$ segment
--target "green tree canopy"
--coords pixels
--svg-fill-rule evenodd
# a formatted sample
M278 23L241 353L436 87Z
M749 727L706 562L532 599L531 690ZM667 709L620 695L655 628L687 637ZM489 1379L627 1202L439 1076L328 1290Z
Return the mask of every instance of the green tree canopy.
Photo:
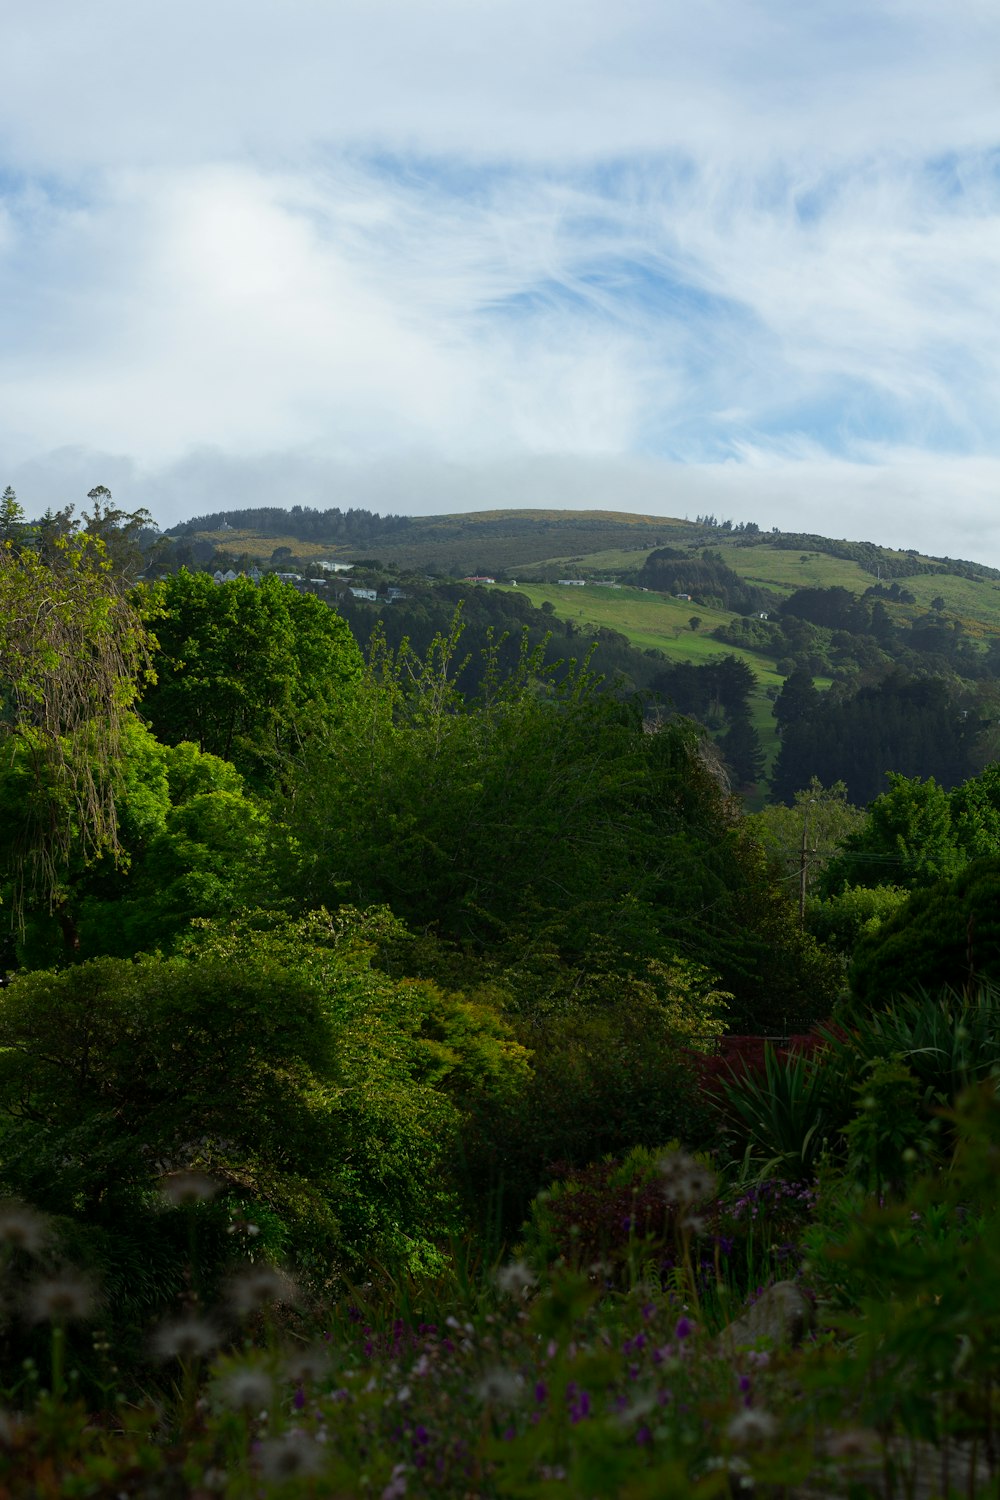
M159 1303L178 1293L185 1246L168 1248L175 1261L163 1266L163 1218L154 1191L162 1174L192 1167L208 1172L223 1184L225 1217L261 1217L292 1233L304 1261L323 1271L367 1269L371 1256L398 1263L433 1255L433 1238L463 1224L459 1168L473 1121L517 1092L527 1077L528 1057L492 1011L419 979L391 978L372 964L374 954L398 929L389 915L342 912L335 920L323 912L296 923L264 914L254 923L202 929L184 957L92 960L63 970L19 975L0 994L0 1193L20 1196L86 1232L134 1299L138 1283ZM149 1265L163 1267L162 1284L147 1285ZM218 1254L233 1254L223 1230Z
M953 825L950 796L932 777L924 781L890 772L888 790L875 799L861 828L845 837L841 854L828 868L824 882L827 892L836 892L848 885L918 887L957 873L966 860Z
M266 783L311 727L343 715L362 673L362 658L345 622L322 602L269 575L256 584L243 576L220 586L209 575L182 571L142 592L143 604L152 620L158 646L155 658L157 681L144 692L141 707L158 738L174 745L184 740L232 762L254 781Z
M250 795L236 767L191 745L164 746L136 719L122 731L120 768L113 796L119 843L117 858L90 859L82 839L73 840L51 899L28 903L16 953L23 966L39 967L106 955L130 957L139 952L170 952L195 919L232 917L242 908L259 905L271 892L272 825L264 804ZM25 772L15 764L0 774L0 805L14 824L23 797Z
M148 637L136 609L119 588L101 541L71 530L56 537L44 554L10 539L0 540L0 774L8 778L7 815L0 836L0 879L6 880L16 913L32 897L51 897L62 865L75 844L87 858L119 848L114 791L121 758L121 742L148 660ZM16 800L9 797L12 783L18 787Z
M939 990L947 986L958 990L972 989L982 982L1000 980L1000 858L976 859L957 875L915 891L899 910L857 945L850 971L851 991L861 1003L870 1007L884 1004L892 995Z
M538 658L526 657L514 678L487 682L481 702L463 705L452 683L460 652L455 632L425 658L376 652L349 724L307 748L283 806L297 863L285 879L302 904L386 903L411 925L462 946L468 962L508 964L522 992L550 949L572 973L586 972L595 945L612 939L624 965L681 955L702 964L739 998L745 1017L762 1008L782 1015L823 1008L829 996L818 969L810 970L810 942L795 934L794 907L781 893L721 787L696 726L681 720L646 734L639 711L595 690L587 674L577 668L560 681L540 675Z

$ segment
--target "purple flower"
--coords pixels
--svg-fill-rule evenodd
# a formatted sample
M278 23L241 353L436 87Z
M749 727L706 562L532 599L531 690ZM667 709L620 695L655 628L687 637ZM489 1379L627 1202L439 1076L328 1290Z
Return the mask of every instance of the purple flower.
M296 1411L301 1411L305 1404L306 1398L303 1386L299 1384L295 1392L293 1399L293 1406Z
M536 1402L543 1403L547 1400L548 1394L548 1389L544 1381L538 1381L535 1386L534 1393Z
M576 1401L571 1405L569 1414L571 1422L575 1424L587 1417L590 1413L590 1399L589 1395L586 1391L582 1391Z
M652 1441L652 1435L648 1426L644 1422L636 1432L635 1441L638 1446L644 1446L649 1445Z
M682 1316L678 1321L675 1328L675 1338L682 1341L688 1338L694 1330L694 1324L686 1317Z

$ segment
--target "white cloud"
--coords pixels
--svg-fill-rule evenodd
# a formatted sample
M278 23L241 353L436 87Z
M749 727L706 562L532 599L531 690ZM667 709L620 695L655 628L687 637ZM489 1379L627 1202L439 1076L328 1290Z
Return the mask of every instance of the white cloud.
M373 142L395 149L561 161L676 147L727 155L810 148L851 155L878 139L922 150L975 146L995 138L997 10L983 0L874 0L699 0L544 0L230 0L175 0L167 7L122 0L36 0L4 18L5 102L3 129L9 157L44 170L298 152L314 142Z
M659 511L662 485L702 508L781 525L822 494L819 514L945 552L936 485L950 494L945 524L991 548L994 467L1000 448L1000 177L996 112L1000 11L986 0L814 0L620 0L337 0L181 0L162 8L112 0L39 0L0 21L6 72L0 139L0 483L20 475L26 504L62 501L59 485L119 482L153 497L166 520L296 482L285 503L340 503L327 492L344 485L377 509L474 503L598 504Z

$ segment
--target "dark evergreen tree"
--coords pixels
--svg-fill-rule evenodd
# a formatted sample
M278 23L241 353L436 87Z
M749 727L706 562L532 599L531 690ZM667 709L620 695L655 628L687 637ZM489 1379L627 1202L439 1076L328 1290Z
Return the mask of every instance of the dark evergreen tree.
M772 710L780 735L791 725L810 720L817 710L820 702L820 696L808 671L798 666L786 679Z

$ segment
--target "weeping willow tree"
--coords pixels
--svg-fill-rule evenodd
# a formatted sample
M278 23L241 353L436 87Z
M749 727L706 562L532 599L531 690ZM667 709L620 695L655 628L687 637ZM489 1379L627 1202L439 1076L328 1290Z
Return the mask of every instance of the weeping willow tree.
M71 528L39 545L38 529L23 524L8 502L0 535L0 888L16 922L28 905L43 901L58 910L60 877L71 858L86 860L121 854L114 799L124 726L148 668L150 642L137 609L109 563L103 540Z

